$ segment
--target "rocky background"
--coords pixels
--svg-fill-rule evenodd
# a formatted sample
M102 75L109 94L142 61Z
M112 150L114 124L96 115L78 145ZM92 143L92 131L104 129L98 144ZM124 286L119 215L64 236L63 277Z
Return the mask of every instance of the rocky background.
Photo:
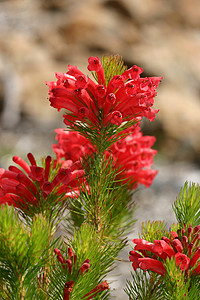
M51 145L54 141L54 129L62 126L62 115L48 105L48 89L45 84L45 80L55 80L54 72L66 72L68 64L76 65L85 73L87 69L87 60L89 56L101 56L105 54L120 54L129 67L135 64L141 66L144 70L143 76L163 76L164 78L158 90L158 95L155 102L160 111L153 123L144 122L143 129L145 133L158 136L155 148L159 150L155 167L159 169L159 173L152 187L147 190L143 189L136 193L135 197L138 208L135 216L138 220L135 231L130 235L130 239L137 235L140 222L146 219L166 219L169 224L174 221L171 205L185 180L199 181L200 149L200 0L192 0L85 0L0 0L0 144L0 167L6 167L10 164L12 155L20 155L24 158L27 152L32 152L38 156L52 154ZM130 263L120 263L117 271L124 274L112 286L122 290L130 269ZM124 293L117 292L113 294L114 299L127 299ZM127 253L123 252L122 257L127 260Z

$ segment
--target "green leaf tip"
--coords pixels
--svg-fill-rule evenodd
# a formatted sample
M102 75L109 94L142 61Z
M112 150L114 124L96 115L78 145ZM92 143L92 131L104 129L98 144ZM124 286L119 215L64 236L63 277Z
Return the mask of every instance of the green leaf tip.
M183 188L181 188L180 192L176 200L172 206L173 209L180 227L183 227L184 225L189 226L190 224L193 228L194 227L200 224L200 188L199 184L191 182L190 183L186 181Z
M110 81L112 77L116 75L121 75L126 69L127 71L127 67L128 66L124 65L124 62L121 56L117 54L118 55L104 55L102 58L102 65L104 70L106 82L106 86L107 86L109 81Z
M124 71L128 69L128 68L125 64L124 66L124 62L122 58L119 54L115 54L117 55L104 55L101 60L101 61L105 76L105 80L106 86L107 86L111 79L113 77L116 75L121 75ZM97 73L93 71L94 72L91 72L95 80L98 82L98 78Z
M163 221L157 220L159 221L155 221L149 222L151 221L146 221L142 223L142 231L141 238L150 241L148 242L152 242L156 239L162 239L163 235L164 236L168 237L169 233L167 229L166 230L167 223L164 221Z

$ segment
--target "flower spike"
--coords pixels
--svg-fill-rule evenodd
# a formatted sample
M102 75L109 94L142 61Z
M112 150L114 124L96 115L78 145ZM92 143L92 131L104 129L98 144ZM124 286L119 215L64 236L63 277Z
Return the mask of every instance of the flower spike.
M87 60L89 61L88 70L96 73L96 78L98 83L96 83L86 76L75 66L68 66L68 73L56 73L57 82L45 82L49 87L49 100L51 106L59 110L63 108L68 111L64 116L64 123L71 126L80 121L88 126L96 129L100 126L106 127L113 124L119 126L123 123L138 118L147 117L151 122L154 118L158 110L152 108L156 94L156 90L162 78L160 77L141 78L142 68L134 66L126 71L122 62L118 57L104 57L101 62L98 57L91 57Z

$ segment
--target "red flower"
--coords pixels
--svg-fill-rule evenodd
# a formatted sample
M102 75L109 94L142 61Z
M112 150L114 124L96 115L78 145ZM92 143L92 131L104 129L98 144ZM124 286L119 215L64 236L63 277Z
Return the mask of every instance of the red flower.
M54 248L54 252L57 256L58 261L61 263L62 268L65 272L69 272L69 275L67 276L77 277L79 274L82 275L87 272L89 271L90 266L89 262L91 261L88 259L86 259L82 264L77 273L77 269L75 267L75 266L77 259L76 253L73 253L73 251L70 246L67 250L68 259L65 259L62 255L60 250L56 248L55 250ZM75 283L74 281L69 281L65 283L64 290L64 298L62 299L70 299L70 294L73 290L73 287ZM88 298L86 299L90 299L92 298Z
M55 250L54 248L54 252L57 256L58 261L61 263L63 270L67 270L68 269L70 275L72 273L72 269L74 265L75 266L77 259L76 253L73 253L73 252L71 248L72 247L68 247L67 253L68 255L68 259L64 259L64 257L62 255L60 250L56 248ZM89 270L90 266L89 262L91 261L88 259L86 259L82 264L78 271L77 275L78 275L80 271L81 275L85 272L85 273Z
M187 274L194 275L192 274L198 275L200 272L200 225L193 228L190 225L186 232L184 228L177 231L177 233L173 231L171 233L171 239L164 237L160 240L156 240L152 243L142 239L133 239L133 243L135 243L134 251L130 251L130 255L129 258L135 271L138 267L144 270L150 270L155 272L163 276L166 272L166 270L163 263L165 262L167 258L174 258L177 266L178 267Z
M81 276L84 272L87 272L89 270L90 266L89 264L90 260L88 259L86 259L81 266L78 272L80 271L81 272Z
M180 269L184 271L185 270L187 270L190 264L190 260L189 257L186 256L186 255L179 252L175 254L176 264L176 265L180 267Z
M57 81L49 82L45 82L49 87L49 98L51 106L59 110L63 108L68 111L64 116L64 122L66 125L70 125L77 121L81 121L94 126L108 126L108 124L115 124L119 127L123 121L133 120L137 117L138 118L146 117L151 121L155 118L155 114L159 111L152 108L156 94L156 89L162 78L161 77L139 78L143 70L139 67L135 66L125 71L120 75L114 75L106 86L105 74L101 63L98 57L91 57L87 60L89 61L88 70L91 71L96 72L98 83L96 83L86 76L75 66L68 66L68 73L56 73Z
M124 133L130 134L126 137L121 139L110 147L110 149L106 152L106 156L107 160L110 156L113 158L113 165L115 168L119 168L120 174L120 178L124 179L125 183L129 181L130 188L137 188L138 184L144 184L147 188L151 185L154 178L158 171L150 169L153 162L153 158L157 151L150 148L155 142L155 137L151 136L143 136L140 130L140 124L138 123L124 132ZM57 136L56 137L59 143L52 146L55 153L59 162L63 162L63 157L66 161L71 160L74 162L86 155L91 154L95 151L92 145L87 139L76 132L69 131L62 129L56 129Z
M69 281L65 283L63 294L63 300L68 300L70 299L70 295L73 290L74 282L75 281Z
M138 267L139 269L139 263L138 258L143 258L143 256L137 252L132 250L132 251L129 252L130 256L129 257L130 261L132 261L132 266L135 271Z
M105 77L103 68L100 61L98 57L90 57L88 60L89 65L88 66L88 70L91 71L96 71L98 78L98 83L104 85L105 87Z
M65 161L72 160L70 161L75 162L77 161L81 158L88 154L90 154L94 152L94 148L90 142L84 137L78 133L76 132L68 131L64 129L60 128L61 129L56 129L55 131L57 134L56 139L58 142L58 144L53 144L52 147L59 161L62 162L61 159L64 157Z
M57 195L57 198L65 194L67 196L71 194L72 188L77 189L77 177L81 178L83 175L83 170L78 170L78 165L70 161L66 162L67 168L63 164L62 168L56 165L50 156L46 156L44 167L39 167L37 164L33 155L29 152L28 157L30 162L30 166L18 156L13 156L13 161L20 166L22 170L14 166L10 166L8 171L0 168L0 204L7 203L28 211L28 204L32 204L36 207L40 206L42 200L44 202L48 201L48 196Z
M153 180L158 172L157 170L152 170L151 166L153 163L153 159L157 151L150 148L155 142L155 136L144 136L140 130L140 123L137 124L124 131L124 133L128 134L126 137L121 139L111 146L110 151L111 152L107 152L107 156L111 155L114 160L114 166L119 169L120 173L120 177L125 181L129 183L130 188L137 188L138 184L142 184L148 187L151 185Z
M165 269L162 262L155 259L150 258L146 258L146 257L144 258L140 258L138 259L139 265L140 268L146 271L147 270L149 270L157 273L158 274L163 276L165 272Z

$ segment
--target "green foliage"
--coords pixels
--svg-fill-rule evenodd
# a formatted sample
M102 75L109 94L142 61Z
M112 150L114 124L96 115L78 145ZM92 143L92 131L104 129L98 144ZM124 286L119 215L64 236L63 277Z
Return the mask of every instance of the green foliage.
M189 300L198 300L200 296L200 292L199 288L200 280L199 276L194 275L190 277L190 276L183 271L177 266L176 265L175 258L170 258L172 259L167 258L166 262L164 264L166 271L166 273L163 278L164 285L165 287L163 291L163 294L165 294L167 300L180 300L184 299Z
M103 241L93 227L87 224L83 224L79 230L74 232L74 239L68 240L67 244L70 245L74 252L77 256L77 262L73 265L71 274L69 274L68 270L64 270L59 262L55 259L51 269L52 271L50 282L48 295L53 299L63 299L63 291L65 283L69 281L75 281L72 294L70 295L70 299L81 299L85 294L89 292L98 284L103 280L105 276L113 267L113 263L119 252L124 246L124 241L120 241L111 243L107 243ZM88 272L81 275L78 271L85 259L90 259L90 267ZM108 291L104 291L93 298L96 299L107 299ZM65 258L67 258L67 247L63 245L62 253L65 253Z
M24 297L29 299L36 294L38 273L44 265L47 258L45 255L46 250L49 245L49 228L46 219L41 215L36 215L33 220L33 222L30 227L21 222L15 212L13 207L1 206L0 209L0 282L1 286L0 291L1 299L25 299Z
M131 273L132 278L132 282L129 280L127 281L126 288L124 289L130 300L166 300L166 299L162 292L162 280L161 276L156 274L152 272L146 272L142 270L138 270L137 272Z
M105 78L106 82L106 86L107 86L112 77L116 75L121 75L126 69L127 71L127 66L125 65L124 64L122 57L119 55L104 55L101 60L102 66L104 70ZM97 72L91 72L95 80L98 82L98 77L96 73Z
M150 242L152 242L155 240L160 240L163 236L168 237L169 235L169 231L165 229L167 225L165 221L161 221L157 220L159 221L151 221L153 222L148 221L142 222L142 233L138 236L142 239L144 239Z
M131 134L130 132L128 133L124 132L126 129L136 124L138 121L134 119L129 121L123 120L123 123L119 126L114 124L110 124L105 127L104 125L103 127L103 113L102 111L102 115L99 116L99 124L95 128L92 124L92 122L89 126L87 123L83 123L78 121L74 122L69 126L72 130L77 132L86 138L87 138L87 140L91 142L97 152L102 153L109 149L109 147L115 143L119 140Z
M189 278L185 278L185 272L182 271L176 264L175 258L167 258L166 262L164 264L166 270L166 274L164 275L163 280L166 286L165 291L167 299L173 300L177 300L190 299L188 298L187 298L190 285L190 280Z
M71 231L71 234L74 230L74 228L77 228L81 226L84 221L84 215L85 215L83 210L82 209L82 203L79 199L79 197L77 198L71 198L70 201L70 218L67 219L68 223L69 223L68 226L70 228L65 227L66 229ZM82 190L81 193L82 195Z
M133 204L132 196L127 188L127 184L123 184L117 177L117 174L120 179L120 172L112 167L112 159L106 160L105 157L95 153L92 157L85 158L83 164L85 171L85 177L87 184L83 184L80 192L80 196L73 200L72 200L72 227L76 225L80 225L83 221L94 226L97 231L101 232L101 236L111 237L109 239L117 238L117 239L130 229L134 222L132 217L135 206Z
M189 300L199 300L200 298L200 288L199 290L200 284L200 277L198 276L195 276L191 277L190 285L186 299Z
M102 65L104 70L106 81L106 86L107 86L112 77L116 75L121 75L126 69L127 71L127 66L125 66L123 60L121 56L117 55L112 56L104 55L102 58Z
M173 206L172 207L173 209L180 227L184 227L185 224L187 226L192 225L193 228L194 227L200 224L200 188L198 184L192 183L188 184L188 182L186 182L184 186L181 190Z

